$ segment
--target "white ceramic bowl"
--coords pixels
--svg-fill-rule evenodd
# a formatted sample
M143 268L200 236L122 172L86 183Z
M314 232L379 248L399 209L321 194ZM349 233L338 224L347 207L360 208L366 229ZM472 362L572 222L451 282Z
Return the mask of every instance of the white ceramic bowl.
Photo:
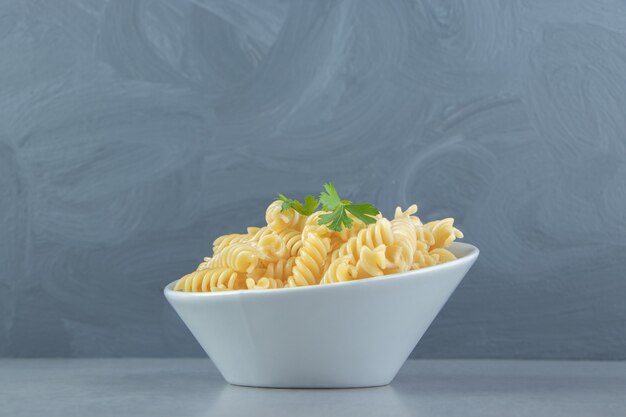
M459 259L448 263L410 272L336 284L272 290L252 290L211 293L189 293L173 291L174 282L165 287L165 296L228 382L237 385L268 387L332 388L377 386L389 384L440 310L477 258L480 251L472 245L455 242L450 249Z

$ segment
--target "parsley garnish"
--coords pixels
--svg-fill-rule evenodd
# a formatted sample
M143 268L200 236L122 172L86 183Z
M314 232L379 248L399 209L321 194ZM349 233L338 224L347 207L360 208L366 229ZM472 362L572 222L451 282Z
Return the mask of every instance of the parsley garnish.
M323 210L330 212L319 215L318 225L326 225L331 230L339 232L345 227L347 229L352 227L353 220L349 215L349 213L367 225L377 222L375 216L380 213L372 204L354 204L350 201L341 199L332 183L328 183L324 185L324 191L320 194L319 201L312 196L307 196L304 200L304 205L297 200L288 198L281 194L277 195L282 202L281 211L287 210L291 208L300 213L308 216L317 210L321 203Z
M323 209L331 212L320 216L319 223L321 225L326 224L329 229L338 232L342 230L342 225L346 228L351 228L353 221L348 215L349 213L366 224L371 224L376 222L375 216L379 214L379 210L370 204L354 204L350 201L341 199L332 183L328 183L324 185L325 191L320 194L319 201L323 205Z
M287 210L291 208L300 213L307 216L311 215L316 210L320 203L311 195L305 197L304 201L304 205L297 200L285 197L285 196L279 193L278 195L279 199L283 202L281 207L281 211Z

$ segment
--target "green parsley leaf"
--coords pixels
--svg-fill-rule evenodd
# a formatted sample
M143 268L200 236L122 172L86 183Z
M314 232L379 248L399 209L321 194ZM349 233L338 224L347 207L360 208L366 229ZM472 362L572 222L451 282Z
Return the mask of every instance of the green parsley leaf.
M297 200L294 200L292 207L294 210L304 215L305 209L301 203Z
M329 229L335 231L340 232L342 229L342 224L346 228L351 228L353 222L347 214L345 210L344 206L338 206L335 210L330 213L325 214L321 215L319 219L318 224L322 225L326 224Z
M299 213L308 216L312 214L316 210L319 205L319 203L314 197L310 195L305 198L305 202L304 206L297 200L285 197L285 196L279 193L278 198L283 202L281 206L281 211L285 211L292 208Z
M379 214L379 210L370 204L351 204L346 206L346 210L364 223L367 224L371 224L376 222L375 216Z
M343 203L338 194L333 184L331 183L327 183L323 185L325 192L321 192L319 200L322 205L324 210L332 211Z
M278 198L283 202L281 207L281 211L285 211L293 207L295 200L288 198L283 195L279 193L278 194Z
M314 196L310 195L304 199L304 204L294 199L288 198L279 193L278 197L282 202L281 211L292 209L301 214L309 216L315 212L321 204L324 211L328 211L328 213L321 214L318 220L318 224L325 225L331 230L339 232L345 227L347 229L352 227L353 219L350 214L364 223L369 224L375 223L377 219L374 217L380 213L372 204L354 204L350 201L341 199L332 183L327 183L323 185L324 191L321 192L318 201Z
M304 207L305 215L310 215L314 212L315 212L318 207L320 203L318 201L314 196L310 195L304 198Z

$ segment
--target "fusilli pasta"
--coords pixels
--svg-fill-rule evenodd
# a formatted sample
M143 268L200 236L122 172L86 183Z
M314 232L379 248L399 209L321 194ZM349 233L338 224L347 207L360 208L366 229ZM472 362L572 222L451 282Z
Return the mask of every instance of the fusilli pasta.
M189 292L209 292L244 289L245 285L244 281L245 275L229 268L217 268L213 269L206 269L198 270L186 275L177 281L175 290L181 290Z
M268 262L274 262L280 260L284 255L286 250L286 246L284 241L278 234L270 233L265 235L258 240L257 249L261 260Z
M371 250L368 246L362 246L359 258L356 264L357 274L357 278L364 278L383 275L387 264L386 255L386 249L385 245L380 245Z
M350 256L345 256L336 259L331 262L322 279L321 284L328 284L338 282L348 281L356 279L357 275L357 270L356 266L352 265Z
M304 226L306 220L306 216L301 215L291 208L282 212L282 202L278 200L270 204L266 211L266 221L269 228L276 232L279 232L287 228L289 228L301 231Z
M302 238L301 233L295 230L291 229L285 229L277 234L283 239L288 256L294 257L298 255L300 250L302 246Z
M284 284L282 280L277 279L268 277L262 277L256 281L252 278L246 278L246 284L248 289L268 289L283 288Z
M246 240L250 238L250 234L226 234L228 235L223 235L217 238L213 243L213 250L214 256L222 250L227 247L235 243L238 243Z
M462 232L454 227L454 218L445 218L447 219L432 221L423 226L432 233L434 238L434 243L431 245L435 248L445 248L451 245L456 238L462 238L463 236Z
M321 280L324 270L327 255L330 250L330 239L326 237L322 237L315 233L310 233L304 242L299 255L295 260L295 264L292 272L292 276L288 278L288 282L287 286L291 287L311 285L317 284Z
M265 271L265 276L278 279L285 281L291 276L293 268L295 264L296 257L291 257L286 259L281 259L277 262L268 264Z
M362 247L366 246L373 249L381 245L390 246L394 241L394 237L390 221L384 218L378 220L374 223L359 231L357 235L350 238L332 254L332 260L349 255L354 262L358 261Z
M256 289L274 289L343 282L419 269L455 260L455 255L447 249L455 239L464 236L454 225L454 220L450 218L423 223L416 215L417 205L411 205L404 211L398 206L392 221L377 214L375 223L366 224L351 215L352 227L338 232L319 224L319 217L327 212L318 211L306 217L291 208L282 212L282 201L273 201L266 210L266 227L248 227L246 233L219 236L213 243L213 256L204 258L195 271L180 278L175 285L175 290L197 292Z
M208 263L208 267L211 268L227 267L239 272L252 272L258 263L259 259L258 252L254 247L246 243L241 243L234 243L226 247L215 255Z

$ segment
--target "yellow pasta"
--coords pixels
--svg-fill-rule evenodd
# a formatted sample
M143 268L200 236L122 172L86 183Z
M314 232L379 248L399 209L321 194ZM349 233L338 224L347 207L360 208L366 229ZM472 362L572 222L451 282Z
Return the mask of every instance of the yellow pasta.
M274 262L280 260L284 255L286 250L286 246L284 240L277 234L273 233L269 233L260 238L256 246L259 254L260 259L266 262Z
M292 287L311 285L317 284L321 279L323 274L328 252L330 251L330 242L329 238L321 236L315 233L310 233L304 242L300 252L299 256L295 258L295 264L292 272L292 276L288 278L288 282L287 286Z
M306 220L306 216L301 215L291 208L285 211L282 211L282 202L278 200L270 204L266 211L266 220L269 228L276 232L279 232L287 228L289 228L301 231Z
M357 278L364 278L384 275L384 270L387 266L386 253L385 255L386 249L385 245L381 245L371 250L368 246L362 246L359 258L356 264Z
M282 280L277 279L268 277L263 277L255 281L253 278L247 278L246 281L247 289L268 289L283 288L284 284Z
M445 218L447 219L432 221L423 226L430 231L434 238L434 243L431 245L435 248L445 248L451 245L456 238L462 238L463 236L462 232L453 226L454 222L454 218Z
M260 266L262 267L257 266L255 269L250 272L246 272L246 279L251 278L256 282L259 279L263 277L267 276L267 268L265 267Z
M328 284L338 282L350 281L357 278L357 270L356 266L351 264L351 256L343 256L345 257L338 258L331 262L320 283L323 284Z
M411 269L419 269L427 267L436 265L438 263L439 255L435 253L432 254L426 251L421 250L417 250L414 255L414 261Z
M211 266L212 258L208 257L205 257L202 263L199 264L196 270L200 270L209 268Z
M303 231L302 232L303 238L305 238L308 232L314 232L321 235L327 235L333 232L325 226L319 224L319 219L321 215L329 213L321 210L314 213L307 217L304 223Z
M241 242L250 237L248 234L226 234L228 235L223 235L217 238L213 243L213 251L214 255L216 254L231 244Z
M245 285L244 281L245 277L242 273L239 273L229 268L217 268L213 269L205 269L192 272L179 279L174 290L181 290L191 292L223 291L245 289Z
M423 226L419 226L417 227L416 228L416 235L418 242L422 242L424 243L429 247L435 244L435 239L433 234L431 230L430 229Z
M208 264L209 268L227 267L239 272L251 272L257 266L259 259L258 252L252 245L237 242L228 246L214 256Z
M249 238L244 240L246 242L255 245L262 239L268 235L275 232L268 226L258 228L256 227L249 227L248 232Z
M437 255L437 262L438 264L452 261L453 260L457 259L455 255L453 253L446 249L442 248L435 248L429 252L429 255L433 256Z
M418 209L414 204L404 214L398 206L395 217L391 222L392 231L395 238L394 242L387 248L387 257L395 266L399 272L403 272L408 271L413 263L413 259L417 246L417 236L414 222L410 218L411 209Z
M406 209L408 210L402 211L401 207L397 207L394 215L394 219L407 219L416 227L424 226L423 225L419 217L413 215L418 211L417 205L413 204Z
M292 271L295 264L296 257L291 257L286 259L281 259L277 262L268 264L265 271L265 276L278 279L285 281L292 275Z
M366 246L373 249L381 245L390 246L394 241L394 237L390 221L382 217L375 223L369 225L365 228L359 231L357 235L352 237L345 243L338 248L332 255L332 260L349 255L355 263L358 260L362 247Z
M416 215L417 205L412 205L403 211L399 206L395 211L393 220L388 220L378 213L373 224L367 224L348 213L352 223L351 228L343 228L339 231L331 230L325 225L319 225L320 216L329 212L317 211L308 216L298 213L292 208L282 211L282 201L273 201L266 210L266 225L261 227L248 227L246 233L221 235L213 243L213 254L198 265L197 269L179 279L175 285L175 290L193 292L275 289L344 282L424 268L456 260L455 255L447 249L455 239L463 237L461 231L454 227L454 220L450 218L423 223Z
M278 233L285 245L288 256L293 257L298 255L300 250L302 246L302 237L300 232L296 230L290 229L285 229Z

